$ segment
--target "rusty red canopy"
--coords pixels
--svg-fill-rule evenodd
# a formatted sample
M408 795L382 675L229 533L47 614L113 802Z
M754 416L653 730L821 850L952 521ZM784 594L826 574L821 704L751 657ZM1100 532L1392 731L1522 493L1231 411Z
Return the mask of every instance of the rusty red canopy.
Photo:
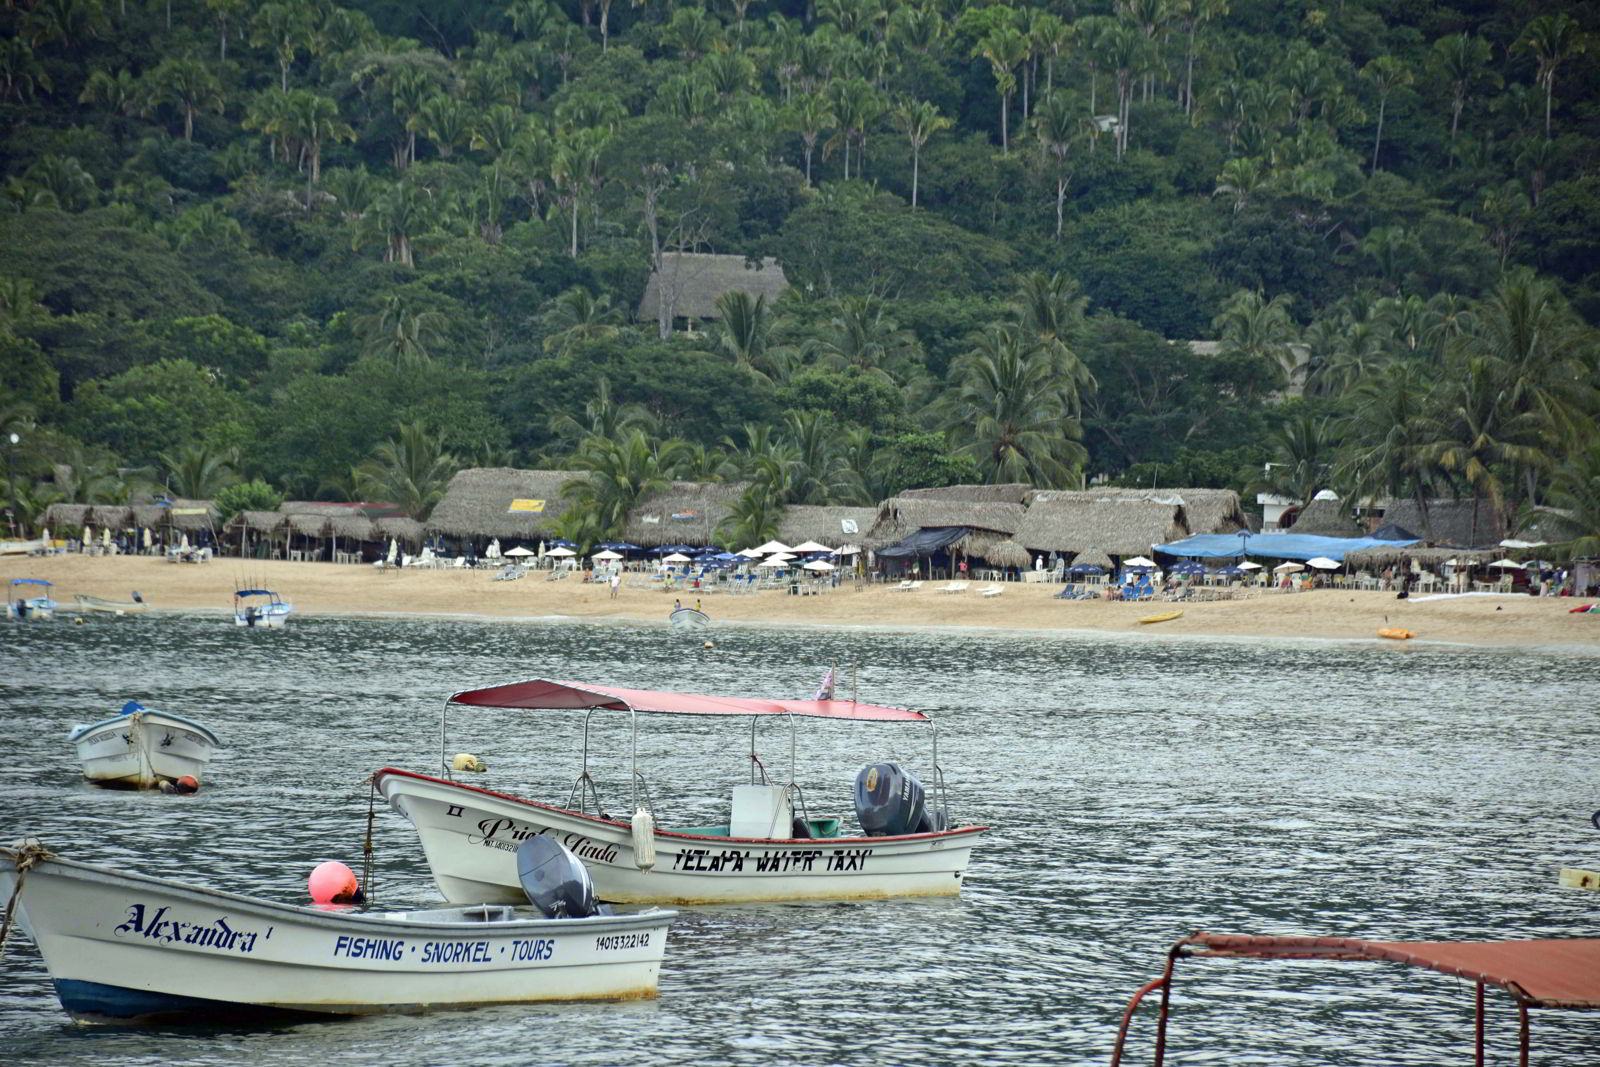
M1419 966L1505 989L1531 1008L1600 1009L1600 938L1579 938L1476 942L1385 942L1331 937L1259 936L1200 932L1179 942L1185 954L1200 957L1244 957L1301 959L1356 959L1385 960Z
M541 679L531 680L461 692L452 696L449 703L486 707L533 710L553 710L602 708L664 714L753 716L792 715L862 721L928 721L928 715L910 710L839 700L799 700L729 697L641 690Z

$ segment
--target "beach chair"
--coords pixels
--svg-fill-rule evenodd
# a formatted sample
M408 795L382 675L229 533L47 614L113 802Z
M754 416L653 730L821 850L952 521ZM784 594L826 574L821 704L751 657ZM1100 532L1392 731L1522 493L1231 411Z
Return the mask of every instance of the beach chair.
M1078 595L1075 586L1069 583L1064 585L1061 591L1054 595L1054 598L1061 599L1076 599Z
M908 579L900 582L896 588L897 591L910 591L913 587L913 582Z
M939 589L939 592L953 594L963 592L966 588L968 583L964 581L952 581Z
M913 580L908 591L916 591L920 589L923 584L921 580Z
M990 585L979 591L983 597L995 597L1003 594L1004 588L998 585Z

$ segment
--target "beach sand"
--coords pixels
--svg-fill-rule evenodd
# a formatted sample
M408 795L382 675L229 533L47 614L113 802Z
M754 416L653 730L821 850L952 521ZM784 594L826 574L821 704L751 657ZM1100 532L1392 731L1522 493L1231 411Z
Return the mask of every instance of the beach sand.
M492 570L377 569L369 565L218 559L199 564L169 563L161 557L56 555L44 557L0 556L0 580L24 577L52 580L60 617L71 617L78 592L124 602L138 589L153 611L228 612L235 588L257 587L277 590L301 616L381 614L665 623L675 598L691 606L698 600L715 622L902 629L952 627L1003 630L1133 632L1159 637L1214 636L1371 640L1398 649L1411 643L1378 639L1377 629L1398 626L1414 632L1418 641L1506 647L1540 646L1576 652L1600 652L1600 616L1568 613L1580 600L1519 595L1474 596L1422 601L1398 600L1393 593L1325 589L1299 593L1265 592L1251 599L1180 604L1056 600L1059 585L1004 582L1001 596L980 597L978 581L959 594L939 593L942 582L927 582L916 592L901 592L892 585L845 583L818 596L793 596L780 589L741 594L660 591L643 575L628 574L615 600L604 583L584 584L578 576L552 582L537 570L517 581L493 581ZM1181 618L1143 626L1139 618L1181 606Z

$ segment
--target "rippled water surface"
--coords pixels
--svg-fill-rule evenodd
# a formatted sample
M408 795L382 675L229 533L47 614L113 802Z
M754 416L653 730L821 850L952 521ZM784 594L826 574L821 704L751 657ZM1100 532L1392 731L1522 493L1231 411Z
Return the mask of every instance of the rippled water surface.
M418 1067L436 1064L1105 1064L1126 997L1159 971L1167 945L1192 929L1426 940L1596 935L1597 895L1556 887L1560 866L1600 867L1600 836L1588 821L1600 801L1600 726L1595 658L1316 642L1182 641L1078 636L713 628L714 650L660 627L295 618L282 632L241 630L214 616L8 624L0 634L0 706L5 722L0 838L33 835L68 856L292 902L303 899L306 873L324 858L359 865L371 770L390 764L429 771L439 759L438 709L452 690L534 676L737 695L806 696L832 661L863 698L932 712L957 821L992 824L959 900L686 908L673 928L658 1002L505 1008L216 1032L83 1028L65 1020L33 945L15 933L0 971L0 1059L54 1064L313 1063ZM1471 1062L1472 986L1431 972L1374 964L1193 961L1180 966L1170 1064L1416 1064ZM199 796L136 795L84 787L64 735L134 699L206 721L225 743ZM717 818L746 768L744 725L649 720L639 752L665 822ZM563 801L578 768L576 719L561 714L453 712L449 745L485 758L489 787ZM854 771L881 757L927 768L930 732L910 725L803 724L798 764L814 812L848 813ZM387 907L437 902L411 828L395 814L378 812L376 896ZM1600 1064L1600 1017L1534 1013L1536 1064ZM624 733L599 731L596 776L622 800ZM1491 993L1491 1047L1511 1063L1516 1018L1505 997ZM766 726L760 742L768 766L788 768L788 730ZM1132 1062L1148 1062L1154 1016L1136 1024Z

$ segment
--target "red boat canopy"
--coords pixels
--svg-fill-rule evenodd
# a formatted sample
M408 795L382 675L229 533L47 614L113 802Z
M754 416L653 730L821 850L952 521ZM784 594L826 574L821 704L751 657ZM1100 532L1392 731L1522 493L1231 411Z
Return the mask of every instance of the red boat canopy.
M767 715L793 715L863 721L929 721L929 717L921 712L840 700L793 700L729 697L640 690L538 679L456 693L449 703L464 705L510 709L553 710L601 708L665 714L758 716Z
M1600 939L1575 938L1488 942L1382 942L1330 937L1263 936L1201 933L1184 940L1184 954L1199 957L1240 957L1306 959L1352 959L1385 960L1424 967L1504 989L1531 1008L1600 1009Z

